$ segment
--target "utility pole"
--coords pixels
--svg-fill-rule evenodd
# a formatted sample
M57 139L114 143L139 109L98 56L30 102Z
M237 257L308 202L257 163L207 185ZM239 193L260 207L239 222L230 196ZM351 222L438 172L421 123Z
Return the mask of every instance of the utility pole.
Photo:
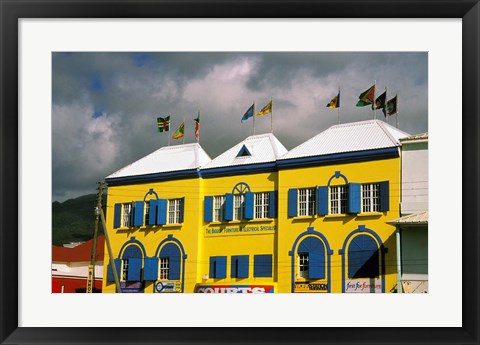
M106 226L105 218L104 215L103 210L100 206L99 211L100 217L104 231L105 237L105 241L107 245L107 249L108 251L110 264L112 268L112 271L116 285L116 292L118 293L122 293L116 267L115 264L111 247Z
M92 250L90 264L88 268L87 284L86 293L92 293L93 291L95 275L96 248L97 247L98 227L100 213L99 210L102 206L101 206L103 191L103 182L98 182L99 185L98 190L97 201L95 209L95 222L93 238L92 245Z

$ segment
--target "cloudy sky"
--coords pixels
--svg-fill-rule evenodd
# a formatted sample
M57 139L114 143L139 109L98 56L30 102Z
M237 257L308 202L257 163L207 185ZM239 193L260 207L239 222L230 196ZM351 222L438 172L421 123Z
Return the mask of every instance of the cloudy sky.
M326 104L341 90L340 123L373 119L374 113L370 107L356 107L358 96L376 82L377 97L387 87L387 100L399 94L399 128L407 133L416 134L428 131L428 55L424 52L340 52L298 52L238 53L234 52L130 53L75 53L57 52L52 55L52 153L53 201L62 201L82 195L96 192L97 182L126 165L168 144L168 138L182 121L186 120L185 143L194 142L194 119L200 109L201 119L200 143L212 159L253 133L252 118L241 124L241 117L254 101L256 112L273 98L273 133L289 150L320 132L337 123L337 110L326 108ZM156 128L156 117L171 115L171 133L157 133ZM270 116L256 117L256 134L270 132ZM376 118L385 120L381 111L376 111ZM182 144L182 140L171 140L170 145ZM395 115L387 121L395 127Z

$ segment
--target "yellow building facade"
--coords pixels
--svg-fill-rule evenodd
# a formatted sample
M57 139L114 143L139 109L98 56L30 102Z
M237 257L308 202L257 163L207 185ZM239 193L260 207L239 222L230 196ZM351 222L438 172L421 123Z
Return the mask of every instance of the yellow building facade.
M397 289L395 227L386 223L399 216L400 188L400 154L398 138L409 136L381 121L374 120L334 126L288 152L273 134L250 136L214 159L210 158L197 143L163 148L107 177L108 191L106 224L115 262L104 271L103 292L116 292L113 270L118 274L122 292L166 293L170 292L227 293L274 293L313 292L318 293L393 292ZM105 249L105 263L110 261Z

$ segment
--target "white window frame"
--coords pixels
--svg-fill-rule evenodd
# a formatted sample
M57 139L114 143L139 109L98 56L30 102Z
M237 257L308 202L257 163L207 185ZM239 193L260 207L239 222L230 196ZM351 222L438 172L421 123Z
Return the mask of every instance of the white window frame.
M122 227L130 227L132 224L132 214L133 208L132 203L123 203L122 206Z
M329 214L347 214L348 190L347 185L340 185L338 186L333 186L329 187L329 210L330 210Z
M120 281L127 281L128 277L128 270L129 264L128 259L121 259L121 271L120 269L121 274Z
M159 280L168 280L169 268L169 258L167 257L163 257L165 258L160 258L159 267L159 272L158 277L159 275Z
M371 183L367 184L361 184L361 212L363 213L380 212L380 183Z
M150 208L150 202L148 201L146 201L144 207L144 225L148 225L149 220Z
M268 218L270 200L269 199L270 193L266 192L265 192L254 193L255 197L254 206L255 212L255 216L254 214L255 219L259 219Z
M298 254L298 276L302 278L308 279L309 277L309 253L303 252L299 253Z
M316 197L315 188L308 188L298 189L298 198L297 202L298 210L298 216L311 216L315 214L316 201Z
M213 221L216 222L222 222L224 218L225 206L225 197L226 196L223 195L219 196L214 196L213 199Z
M244 194L233 195L234 199L234 208L233 219L236 220L241 220L244 218L245 200Z
M168 202L168 211L167 224L178 224L180 223L181 203L182 199L169 199Z

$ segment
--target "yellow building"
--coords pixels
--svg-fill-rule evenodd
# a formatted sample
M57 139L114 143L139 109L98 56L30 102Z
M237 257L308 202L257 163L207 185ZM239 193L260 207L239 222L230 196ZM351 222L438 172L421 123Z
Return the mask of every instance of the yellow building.
M163 148L107 177L108 188L107 225L121 287L124 292L270 293L277 292L393 292L396 288L395 227L385 223L399 216L400 161L399 138L409 135L381 121L373 120L334 126L288 152L273 134L252 135L212 160L197 143ZM103 283L103 292L115 292L113 271L109 264Z

